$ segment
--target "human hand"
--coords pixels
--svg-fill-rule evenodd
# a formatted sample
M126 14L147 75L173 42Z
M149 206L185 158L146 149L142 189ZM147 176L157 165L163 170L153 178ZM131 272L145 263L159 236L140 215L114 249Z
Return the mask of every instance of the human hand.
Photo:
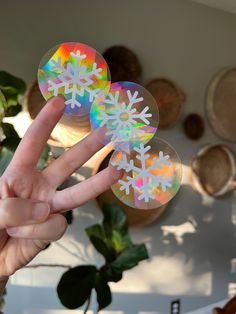
M97 140L97 135L93 132L80 142L67 151L41 172L35 168L48 138L54 127L61 117L63 113L65 104L63 98L59 97L55 97L48 102L31 125L20 143L16 151L10 164L0 179L0 280L6 278L25 265L29 262L43 249L47 246L49 242L59 239L65 232L67 224L65 219L61 212L77 207L98 195L109 188L112 184L120 178L121 172L110 166L105 169L96 175L82 182L58 192L57 187L61 185L71 174L88 160L97 151L102 148L102 144Z

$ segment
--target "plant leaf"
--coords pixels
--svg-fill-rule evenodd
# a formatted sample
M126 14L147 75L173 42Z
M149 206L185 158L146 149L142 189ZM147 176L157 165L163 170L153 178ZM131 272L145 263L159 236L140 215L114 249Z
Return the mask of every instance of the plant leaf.
M1 90L5 96L16 95L18 95L18 91L15 87L11 86L5 86L1 85Z
M100 271L105 279L106 279L107 282L117 282L121 280L122 278L122 272L119 271L110 267L109 265L104 265L100 270Z
M116 255L115 253L108 240L107 242L106 236L104 230L102 226L98 224L96 224L92 226L85 229L86 232L91 242L94 246L97 251L104 256L104 257L107 262L111 262L115 259Z
M0 176L1 176L9 164L12 158L14 153L9 149L5 147L2 147L0 153Z
M110 288L106 281L101 274L98 274L96 278L95 287L96 293L97 293L98 311L108 306L112 301L112 297Z
M39 170L43 170L45 167L47 161L49 157L50 152L51 150L50 151L50 146L48 145L47 144L44 148L44 149L41 155L37 165L37 169Z
M111 205L112 204L105 204L103 207L104 218L103 222L103 226L105 231L108 236L111 236L113 231L114 230L118 231L120 234L125 235L128 233L128 221L127 216L123 210L119 205L115 204Z
M2 121L1 125L3 132L6 137L2 142L2 145L6 147L12 151L14 152L16 149L21 140L18 134L14 128L12 124L8 123L3 123Z
M11 87L16 89L17 94L24 94L25 90L26 90L26 86L25 82L21 79L5 71L0 71L0 87Z
M63 274L58 285L57 290L58 296L62 304L66 307L70 309L75 309L83 305L90 296L91 292L95 285L96 276L97 268L93 265L82 265L71 269Z
M74 211L70 210L63 213L63 214L67 221L68 225L72 224L73 222L73 212Z
M5 97L1 90L0 91L0 113L2 117L4 112L4 111L7 107L7 102Z
M20 111L21 113L22 107L18 102L16 105L12 105L8 107L5 111L5 117L9 117L16 116Z
M130 236L128 234L124 235L115 230L112 231L111 240L112 246L118 255L119 254L125 249L133 245Z
M110 264L110 267L117 271L122 272L126 270L130 269L137 265L139 262L148 258L148 253L145 245L143 244L139 244L137 245L133 245L133 246L126 249L121 253L115 261Z

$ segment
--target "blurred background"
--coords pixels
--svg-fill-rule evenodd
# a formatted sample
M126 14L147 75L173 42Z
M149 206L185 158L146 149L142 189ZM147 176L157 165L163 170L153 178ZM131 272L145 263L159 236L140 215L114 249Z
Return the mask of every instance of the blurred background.
M157 134L169 142L177 151L183 163L183 179L182 186L176 197L161 211L154 211L138 218L138 212L128 212L130 223L137 226L129 230L135 242L145 242L150 256L148 261L142 262L138 267L127 272L119 283L112 283L113 303L101 313L124 314L170 314L171 302L180 300L182 313L210 313L216 303L223 304L236 294L236 197L235 187L236 115L236 2L232 0L128 0L114 1L110 0L90 1L73 0L27 1L0 0L0 68L24 80L28 87L28 93L24 98L24 110L15 117L5 119L14 124L21 137L31 121L28 111L40 106L38 92L29 88L36 79L39 62L44 54L55 45L70 41L88 44L103 54L110 67L113 80L132 80L146 86L156 99L160 113L160 127ZM10 280L8 285L5 310L5 314L49 314L70 312L61 305L56 293L56 286L64 269L39 267L18 271ZM45 263L70 265L102 263L102 258L94 251L85 234L84 228L103 219L98 204L95 200L74 211L74 220L63 239L52 245L34 260L33 264ZM62 150L72 145L66 127L57 131L51 143ZM94 172L94 161L89 161L77 176L80 180ZM89 314L96 313L96 301L93 297ZM84 313L81 309L73 313ZM58 149L53 148L57 155Z

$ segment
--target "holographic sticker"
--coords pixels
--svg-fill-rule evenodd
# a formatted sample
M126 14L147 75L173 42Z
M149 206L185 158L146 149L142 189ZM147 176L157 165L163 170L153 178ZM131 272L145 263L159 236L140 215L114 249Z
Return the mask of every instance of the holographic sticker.
M131 149L136 145L140 143L147 143L154 135L157 129L159 119L158 108L154 98L146 89L138 84L130 82L117 82L112 84L109 93L106 97L102 96L97 98L92 105L90 113L90 118L92 129L105 127L106 131L103 141L104 144L113 143L115 150L127 150L127 148Z
M38 75L38 80L40 89L43 96L47 100L54 96L63 95L66 100L65 115L85 115L89 113L92 102L101 94L108 94L110 87L110 73L107 65L103 57L94 49L86 45L79 43L70 42L61 44L51 49L42 59L39 66Z
M135 147L129 154L119 151L115 151L111 157L110 163L118 169L122 169L124 172L123 176L117 183L112 186L112 189L117 198L129 206L141 209L147 209L156 208L165 204L172 199L177 192L181 184L182 172L181 162L175 150L166 142L160 139L155 136L149 143L145 145L141 143Z

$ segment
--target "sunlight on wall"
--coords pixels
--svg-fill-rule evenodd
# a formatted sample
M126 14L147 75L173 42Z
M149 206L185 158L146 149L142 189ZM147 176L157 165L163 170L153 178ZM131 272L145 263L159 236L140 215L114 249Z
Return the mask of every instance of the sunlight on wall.
M168 295L203 296L209 296L212 291L212 272L204 272L200 274L195 274L195 269L197 269L197 265L195 265L192 259L187 260L184 254L176 254L172 256L159 256L152 258L150 262L144 264L140 264L137 270L126 272L122 281L118 284L113 284L111 285L114 292L148 293L149 292Z
M235 226L236 224L236 204L233 204L232 207L232 222Z
M235 296L236 294L236 283L229 283L228 286L228 297L231 298Z
M192 234L196 232L196 230L197 224L193 218L191 220L179 225L170 225L162 226L161 229L163 231L163 235L164 237L170 235L168 234L172 234L175 238L177 242L179 245L183 244L184 240L184 235L189 233Z
M30 125L32 122L32 121L28 113L23 111L18 114L18 115L14 117L10 117L4 118L4 122L10 123L13 124L16 130L20 137L23 137L27 129Z
M234 259L231 259L231 272L232 274L236 273L236 258L232 258Z

